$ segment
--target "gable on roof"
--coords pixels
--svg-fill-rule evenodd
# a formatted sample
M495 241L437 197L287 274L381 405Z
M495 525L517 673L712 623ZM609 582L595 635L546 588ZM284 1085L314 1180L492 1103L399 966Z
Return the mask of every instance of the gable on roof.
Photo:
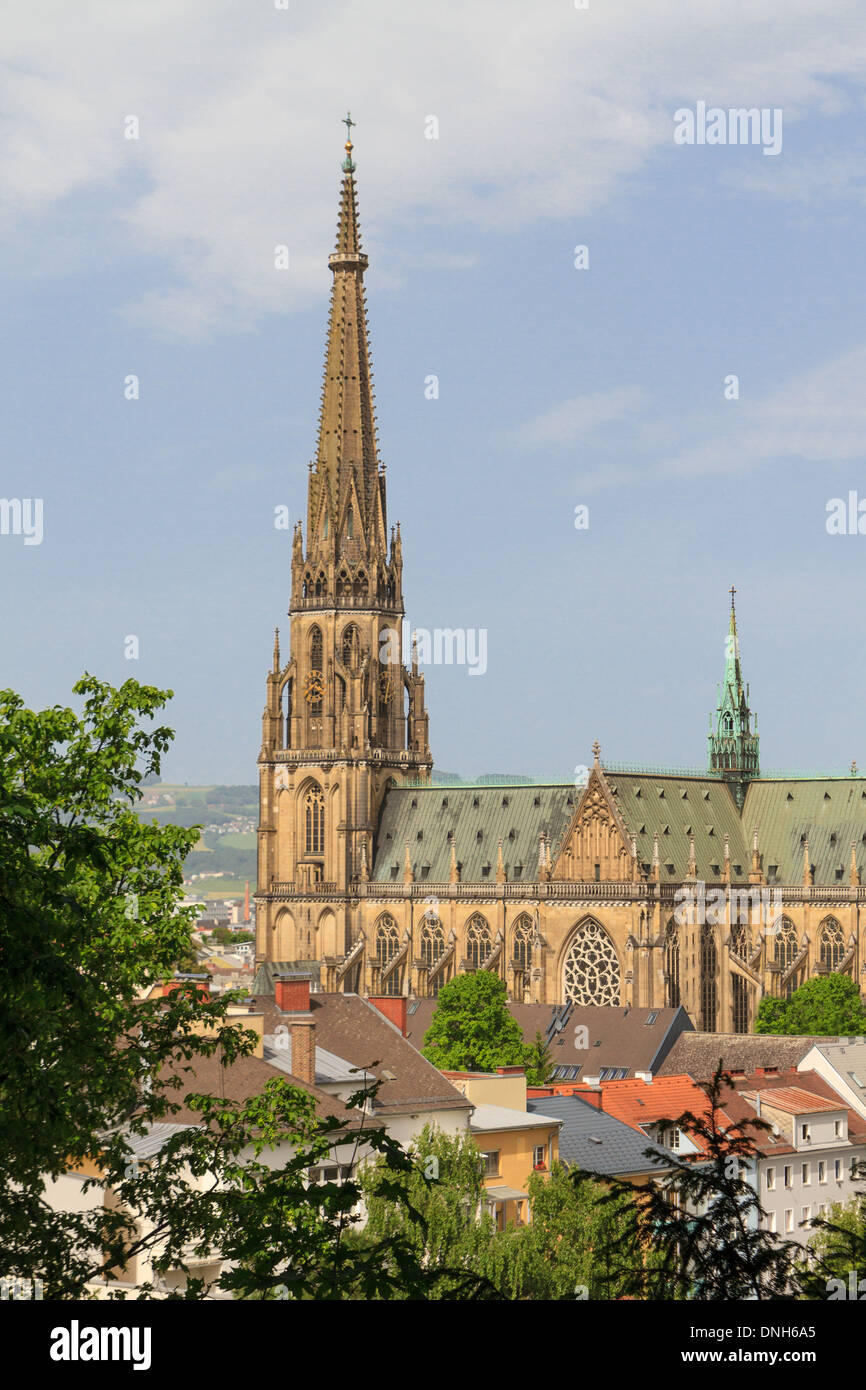
M606 881L628 882L632 877L632 861L629 835L618 808L600 768L595 765L590 773L553 866L553 878L575 881L590 881L596 878Z

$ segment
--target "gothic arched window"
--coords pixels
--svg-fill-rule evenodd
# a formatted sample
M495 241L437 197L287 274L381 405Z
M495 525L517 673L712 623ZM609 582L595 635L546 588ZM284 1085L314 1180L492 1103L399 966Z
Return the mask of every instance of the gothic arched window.
M325 821L324 794L318 786L312 786L304 798L305 824L305 852L309 854L324 854L324 825Z
M323 669L323 642L321 629L316 625L311 629L310 638L310 665L313 670L320 671Z
M845 949L843 929L837 920L831 917L825 920L821 926L819 940L819 960L832 971L836 971L845 953Z
M491 939L489 926L481 914L474 914L469 920L466 930L466 958L475 969L480 969L491 953Z
M564 961L563 970L563 992L565 1000L581 1005L618 1005L620 1001L620 965L613 943L605 930L594 919L588 919L578 928Z
M717 972L718 966L717 951L713 927L706 923L701 927L700 944L700 1031L715 1032L717 1025Z
M376 960L381 970L385 969L400 951L399 931L396 922L392 916L386 913L379 919L376 929ZM402 991L401 971L396 969L380 983L385 995L399 995Z
M673 917L666 926L664 951L665 963L665 983L666 1003L667 1007L677 1008L681 1004L680 985L680 956L678 927Z
M512 956L515 964L528 976L532 963L532 943L534 932L532 920L528 914L523 914L514 922Z
M751 937L748 927L743 924L734 924L731 929L731 941L730 945L732 953L742 960L747 961L751 952Z
M750 988L746 980L740 975L732 973L731 977L732 995L732 1021L734 1033L744 1034L749 1032L750 1018Z
M723 726L724 732L729 734L733 732L733 719L730 713L726 713L723 717Z
M794 924L788 918L781 918L774 926L775 941L774 954L774 961L782 967L782 975L790 968L799 953L800 949ZM786 997L790 997L794 988L794 982L791 978L782 986Z
M343 630L341 642L341 653L343 666L351 670L357 665L359 646L359 636L357 626L350 624Z

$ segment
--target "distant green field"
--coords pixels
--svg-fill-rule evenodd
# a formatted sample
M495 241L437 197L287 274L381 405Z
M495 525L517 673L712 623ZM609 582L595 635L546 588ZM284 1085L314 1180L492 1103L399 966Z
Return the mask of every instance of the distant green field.
M218 837L219 843L231 847L246 849L255 849L256 845L257 837L255 832L252 831L248 832L226 832Z
M246 880L223 878L204 877L197 880L192 886L192 891L210 901L242 897L245 890ZM251 895L255 888L255 877L250 882Z

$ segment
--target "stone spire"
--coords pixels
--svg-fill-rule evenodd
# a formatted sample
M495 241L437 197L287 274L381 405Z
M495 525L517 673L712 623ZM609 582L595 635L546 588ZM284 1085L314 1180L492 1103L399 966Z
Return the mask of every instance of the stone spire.
M337 549L351 558L365 558L368 562L386 558L387 542L384 474L380 471L363 275L369 261L362 249L357 209L352 141L347 139L335 249L328 262L333 275L316 455L310 474L307 537L310 555ZM346 118L349 136L354 122Z
M274 674L279 675L281 670L280 659L279 628L275 628L275 634L273 658L273 670Z
M743 684L734 599L736 591L732 586L729 628L725 650L725 669L715 719L711 715L710 732L708 738L708 770L733 784L732 789L738 804L742 808L748 781L760 775L759 764L758 733L752 727L752 717L748 702L748 687Z

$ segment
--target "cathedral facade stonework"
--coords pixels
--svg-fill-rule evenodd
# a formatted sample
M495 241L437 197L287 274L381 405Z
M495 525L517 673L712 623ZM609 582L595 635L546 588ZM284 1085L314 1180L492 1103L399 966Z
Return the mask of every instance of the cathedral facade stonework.
M261 751L256 960L264 970L309 969L326 989L430 998L457 973L484 969L501 975L512 998L522 1001L659 1007L683 1004L698 1029L749 1032L762 994L786 995L814 974L845 971L860 983L866 970L861 914L866 898L860 875L866 858L866 779L859 776L761 777L758 742L742 676L733 591L720 702L711 723L706 771L623 767L603 761L597 744L585 784L451 785L433 780L424 684L415 651L403 651L402 544L399 527L388 530L385 469L379 460L363 279L368 262L360 243L351 141L343 169L317 448L309 470L306 533L298 523L292 543L289 651L284 663L277 634L267 688Z

